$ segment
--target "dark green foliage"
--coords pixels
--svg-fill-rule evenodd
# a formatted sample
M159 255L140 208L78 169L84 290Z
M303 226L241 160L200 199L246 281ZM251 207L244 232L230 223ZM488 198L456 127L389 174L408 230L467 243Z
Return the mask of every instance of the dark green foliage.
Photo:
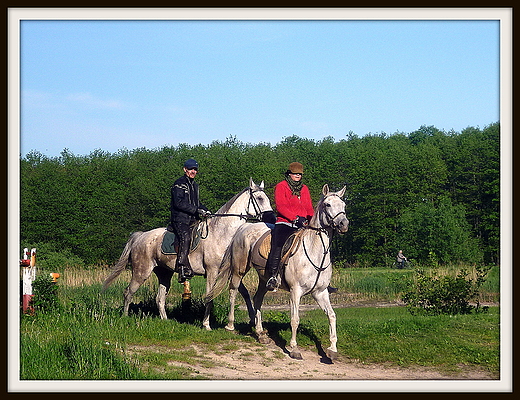
M405 209L399 221L400 227L398 232L402 243L406 243L407 251L407 256L434 264L438 263L443 264L462 262L478 263L482 261L477 239L471 236L471 228L465 217L464 206L453 206L450 198L441 198L436 203L427 200L413 205L412 209Z
M424 271L418 270L416 272L417 276L416 283L413 289L403 295L403 301L407 304L409 311L413 314L437 315L444 314L452 315L463 314L468 314L473 311L480 312L488 308L481 308L478 300L479 290L485 279L488 269L479 267L477 270L477 276L475 280L467 278L468 274L465 270L461 270L454 276L444 276L440 277L435 275L428 276ZM476 305L471 304L471 301L475 301Z
M169 218L170 185L182 174L182 162L191 157L197 159L201 167L197 179L200 184L202 202L214 213L234 195L247 186L250 178L259 183L265 181L266 193L272 199L274 185L280 181L289 163L297 160L305 165L304 182L309 186L314 203L318 202L324 183L334 190L347 186L346 199L348 216L352 224L348 233L334 238L332 247L334 259L342 264L364 267L387 267L392 264L399 249L419 263L433 261L441 263L470 262L498 263L500 244L500 175L500 125L496 123L483 129L469 128L460 133L440 131L433 127L424 126L412 133L372 134L360 137L351 132L338 142L329 137L319 141L291 136L274 145L265 143L245 144L233 137L204 146L184 144L152 150L143 149L123 150L111 155L98 149L85 156L76 156L65 149L59 157L49 158L33 150L20 160L20 225L22 242L30 247L51 245L54 254L64 253L71 262L88 264L113 263L119 256L131 232L167 226Z

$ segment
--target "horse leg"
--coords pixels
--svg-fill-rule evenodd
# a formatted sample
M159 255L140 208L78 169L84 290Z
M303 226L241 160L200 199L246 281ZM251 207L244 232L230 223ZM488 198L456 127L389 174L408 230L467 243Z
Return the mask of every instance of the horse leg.
M255 313L254 309L249 292L241 280L238 290L244 299L248 312L249 317L250 319L249 324L254 327L255 321Z
M210 326L210 316L213 305L213 300L207 302L205 308L205 313L204 315L202 324L204 328L208 331L210 331L212 330Z
M326 351L327 356L332 360L336 359L338 354L337 349L336 317L335 311L333 309L331 305L328 291L326 289L320 292L313 292L312 295L320 307L325 313L329 320L329 331L330 345Z
M250 319L250 323L254 324L254 312L251 301L250 295L242 280L243 279L243 275L235 272L231 277L229 285L229 293L230 309L228 315L228 323L225 328L227 330L232 331L236 328L234 327L235 317L235 308L237 292L241 294L245 301Z
M258 337L260 343L265 344L270 343L271 340L268 338L266 330L265 332L262 325L261 308L264 297L267 292L266 283L259 278L259 283L255 294L253 298L254 307L255 311L255 330Z
M213 299L212 301L207 302L205 308L205 312L202 323L203 327L208 331L212 331L210 324L210 316L213 305ZM209 293L213 285L216 280L217 271L214 271L210 269L206 269L206 293Z
M292 333L290 343L290 357L296 359L301 359L303 358L297 346L296 336L298 327L300 322L299 311L299 307L301 295L301 289L298 287L291 289L290 305L291 309L291 329Z
M171 284L171 279L173 275L173 271L169 269L165 268L155 267L154 271L159 281L159 285L157 294L156 298L156 302L159 312L161 319L166 320L167 316L165 309L166 297L169 291Z
M129 306L135 293L151 274L151 269L147 274L143 274L133 273L130 283L124 291L124 303L123 314L128 317L129 313Z
M229 295L230 309L228 315L228 322L226 326L225 327L226 330L230 331L234 331L234 322L235 320L234 311L236 296L238 292L239 291L235 288L231 288L231 286L229 290Z

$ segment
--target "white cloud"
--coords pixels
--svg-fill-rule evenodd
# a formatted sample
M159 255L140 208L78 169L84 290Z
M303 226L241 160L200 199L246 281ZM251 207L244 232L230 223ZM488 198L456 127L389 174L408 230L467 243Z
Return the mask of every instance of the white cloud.
M74 102L85 105L90 107L106 109L122 109L126 107L124 103L118 100L106 100L98 98L89 93L74 93L66 96L66 100Z

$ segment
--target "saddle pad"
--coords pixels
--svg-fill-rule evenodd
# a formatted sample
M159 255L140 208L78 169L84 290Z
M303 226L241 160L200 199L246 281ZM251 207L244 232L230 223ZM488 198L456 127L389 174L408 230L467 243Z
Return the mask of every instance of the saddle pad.
M271 230L267 230L259 239L252 250L252 262L257 265L264 268L271 248ZM282 249L282 258L279 266L283 269L288 259L296 250L301 242L300 237L304 230L299 230L289 236Z
M259 245L258 252L262 258L267 259L271 248L271 230L270 230L266 232L265 232L259 240Z
M166 255L176 255L178 247L178 240L174 232L169 231L165 230L162 241L161 248L162 253ZM200 242L201 237L200 230L198 229L200 225L193 229L193 231L190 252L193 252L197 247Z
M167 254L177 254L177 239L175 233L166 230L163 236L163 238L161 248L162 253Z
M251 252L251 262L257 266L261 269L265 267L267 260L268 255L270 251L271 243L271 229L267 230L257 241L254 246Z

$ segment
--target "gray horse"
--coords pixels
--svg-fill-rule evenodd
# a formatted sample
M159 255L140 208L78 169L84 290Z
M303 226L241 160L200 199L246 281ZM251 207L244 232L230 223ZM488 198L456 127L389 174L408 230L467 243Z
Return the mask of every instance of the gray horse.
M246 224L251 225L246 220L251 219L259 221L264 212L272 211L270 201L264 191L264 181L259 186L250 179L249 186L236 195L223 206L207 222L206 230L198 245L188 256L195 275L206 275L206 292L212 287L223 255L234 234L239 227ZM118 261L114 266L109 276L105 279L102 290L105 290L126 267L129 262L132 266L132 275L130 283L124 292L124 315L128 315L130 304L133 296L138 289L150 276L153 270L159 281L159 286L156 300L161 319L167 319L165 308L166 298L174 271L176 258L176 254L166 254L161 250L163 237L166 232L166 228L157 228L149 231L132 233ZM203 325L206 329L210 331L209 317L212 304L207 302ZM247 289L242 293L248 294ZM244 299L250 303L250 299ZM263 222L259 224L266 226Z
M299 323L299 308L300 300L303 295L310 294L329 318L330 346L327 350L327 356L332 359L337 355L336 315L331 305L327 288L331 280L332 272L329 248L333 232L343 233L347 232L349 224L345 211L345 204L341 198L345 192L345 187L337 192L330 192L328 185L324 185L322 192L323 196L315 207L315 212L308 226L297 231L291 244L282 258L282 262L285 266L282 276L279 280L280 288L290 292L291 327L292 331L290 357L301 359L301 352L297 349L296 334ZM261 308L264 297L267 292L266 282L269 277L265 273L265 263L269 251L264 249L270 244L270 229L264 224L242 225L237 231L225 254L213 287L206 295L205 301L210 302L223 291L227 283L229 283L230 298L230 309L226 329L234 331L234 307L237 291L242 284L242 279L252 266L256 269L259 279L258 287L253 299L256 323L255 330L261 343L266 343L270 340L262 327Z

